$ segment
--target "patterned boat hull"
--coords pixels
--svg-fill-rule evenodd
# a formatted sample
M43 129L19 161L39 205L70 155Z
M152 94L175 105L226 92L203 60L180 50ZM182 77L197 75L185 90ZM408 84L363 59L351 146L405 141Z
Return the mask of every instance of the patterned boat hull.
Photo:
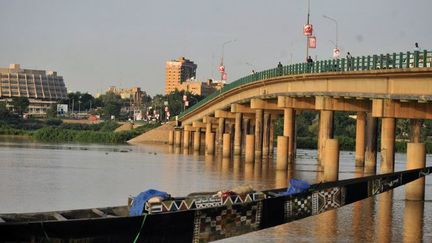
M432 167L366 177L312 185L308 192L287 196L274 196L287 189L281 189L264 191L265 198L258 197L243 198L244 202L236 203L236 198L222 201L222 205L218 204L214 207L202 208L202 201L192 202L193 201L183 202L185 199L154 207L158 209L146 215L131 217L127 216L92 218L80 218L59 221L45 220L22 222L10 222L0 223L0 241L15 242L29 242L40 241L48 239L52 242L128 242L189 242L207 242L240 235L322 213L390 190L430 174Z

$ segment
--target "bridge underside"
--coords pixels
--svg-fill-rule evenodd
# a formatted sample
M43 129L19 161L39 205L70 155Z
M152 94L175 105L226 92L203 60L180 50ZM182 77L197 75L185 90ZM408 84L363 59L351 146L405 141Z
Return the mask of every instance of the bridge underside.
M270 110L276 112L287 108L313 110L356 111L371 112L374 117L382 117L428 119L432 118L432 68L420 68L418 69L369 71L365 72L316 74L312 75L298 75L275 78L243 85L222 94L179 119L183 125L191 124L195 121L200 121L207 116L214 116L217 111L225 110L232 113L239 112L253 114L256 109ZM232 107L233 103L242 105L242 109L236 106ZM230 117L226 114L226 118L235 118L233 113Z

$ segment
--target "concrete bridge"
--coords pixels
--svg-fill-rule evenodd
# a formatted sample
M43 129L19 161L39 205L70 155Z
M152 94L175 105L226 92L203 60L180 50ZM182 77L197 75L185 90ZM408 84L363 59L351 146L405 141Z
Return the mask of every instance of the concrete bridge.
M200 133L205 132L206 153L210 154L222 150L224 156L245 154L247 162L271 156L273 151L274 121L282 115L284 123L283 136L278 137L277 146L277 168L286 169L288 163L294 162L296 138L295 119L296 113L302 110L315 110L319 112L318 161L324 165L324 153L328 140L333 140L333 111L356 112L356 166L365 166L365 172L376 173L377 157L377 120L381 118L381 162L380 173L394 172L395 121L399 118L411 119L411 143L420 143L421 119L432 119L432 53L427 51L412 52L358 57L349 60L341 59L298 64L267 70L247 76L227 85L219 92L213 94L189 109L178 117L180 128L170 136L170 143L180 147L182 142L188 147L193 132L193 146L196 151L203 145ZM420 153L424 153L424 144L420 144Z

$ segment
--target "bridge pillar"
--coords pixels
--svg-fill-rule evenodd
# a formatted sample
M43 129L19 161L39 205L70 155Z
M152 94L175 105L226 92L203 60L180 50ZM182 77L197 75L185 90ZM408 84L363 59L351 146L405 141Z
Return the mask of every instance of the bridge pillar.
M183 148L185 149L189 149L190 142L191 132L188 130L184 130L183 133Z
M333 181L337 181L338 179L339 163L339 144L337 139L327 139L325 142L325 150L323 159L324 169L324 179L326 182Z
M294 162L295 158L296 151L295 144L295 136L296 138L295 129L295 117L296 111L292 108L285 108L284 111L284 126L283 135L289 138L288 147L288 163L290 163Z
M229 126L229 132L228 132L230 135L230 142L231 140L230 144L232 151L233 149L234 144L235 128L235 123L230 123Z
M174 141L175 147L181 147L181 130L175 130L175 143Z
M332 139L333 137L333 119L334 113L333 111L325 110L321 110L320 113L319 133L318 142L318 160L322 165L323 156L325 145L327 139Z
M220 117L218 121L217 137L216 142L216 148L219 153L222 146L223 140L223 136L225 129L225 118Z
M410 122L411 126L410 133L410 142L415 143L420 143L421 141L421 131L422 121L417 119L411 119Z
M194 151L198 151L200 150L201 136L200 132L200 128L196 128L196 132L195 130L194 135L193 147Z
M263 134L263 111L262 109L258 109L256 110L255 125L255 159L260 159L262 158L262 154Z
M223 134L223 153L222 153L224 158L228 158L230 157L231 143L231 134L227 133Z
M241 132L242 124L242 113L236 113L235 121L235 125L234 144L234 155L240 155L241 153L241 149L242 131Z
M206 125L205 136L205 143L206 145L209 140L209 135L212 131L212 125L211 121L207 121ZM207 153L207 146L205 146L205 150Z
M269 154L269 148L270 130L270 113L266 112L264 112L263 129L263 142L262 157L264 158L268 158Z
M215 148L215 133L210 132L206 137L206 153L209 155L213 155L215 151L214 146Z
M269 155L272 159L274 152L274 134L275 118L274 120L272 116L272 119L270 121L270 132L269 137L270 135L269 144L270 142L269 147Z
M364 172L366 173L370 173L375 174L376 172L377 154L377 118L374 118L371 113L367 113L366 116L366 132L365 161L365 165Z
M355 141L356 149L355 166L358 167L364 167L365 157L365 137L366 117L366 113L364 112L357 112L356 125L356 143Z
M381 166L380 173L387 173L394 172L394 153L395 131L395 118L382 118L381 141Z
M172 131L169 131L168 143L169 145L173 145L174 143L174 130L170 130Z
M252 163L254 160L254 146L255 136L253 135L248 134L247 136L246 134L246 138L245 155L245 162L248 163Z
M426 151L424 143L407 143L407 170L413 169L424 168L426 164ZM406 200L413 200L420 201L424 200L425 190L425 176L407 184L406 187Z
M249 133L250 127L250 120L249 118L245 118L244 117L243 122L242 126L243 124L242 141L241 143L244 147L246 143L246 137ZM246 153L245 152L245 149L241 149L242 154Z
M285 136L278 136L277 139L277 156L276 169L279 170L286 171L288 167L288 150L289 138Z

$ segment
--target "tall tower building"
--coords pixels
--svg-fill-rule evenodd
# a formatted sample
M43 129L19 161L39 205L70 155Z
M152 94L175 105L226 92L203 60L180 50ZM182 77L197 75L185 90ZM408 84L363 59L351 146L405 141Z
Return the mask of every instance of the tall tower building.
M165 94L168 94L176 90L177 86L188 80L196 76L196 72L197 66L194 62L183 57L180 57L176 60L166 61L166 75Z

